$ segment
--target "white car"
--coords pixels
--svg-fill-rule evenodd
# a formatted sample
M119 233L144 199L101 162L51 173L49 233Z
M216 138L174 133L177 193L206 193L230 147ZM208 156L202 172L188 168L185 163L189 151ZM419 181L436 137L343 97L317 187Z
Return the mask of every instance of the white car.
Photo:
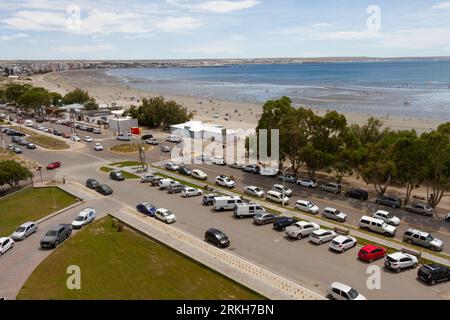
M178 171L179 167L178 165L172 162L168 162L165 166L166 169L170 171Z
M266 200L271 201L278 204L284 205L288 205L289 203L289 197L285 196L283 197L282 193L281 193L277 191L271 190L267 192L266 196Z
M85 226L90 223L94 220L96 216L96 212L95 209L91 208L85 208L80 212L78 216L72 223L73 230L74 229L79 229Z
M38 230L38 225L34 222L28 222L19 226L16 230L11 236L11 237L14 241L18 241L23 240Z
M334 231L325 229L318 229L320 230L316 230L310 234L309 239L312 242L319 245L328 242L332 240L336 237L336 233Z
M254 186L248 186L244 188L244 192L249 195L252 196L260 198L263 198L265 193L263 193L265 192L258 187Z
M418 260L416 256L402 252L400 252L402 251L387 255L385 258L385 264L386 268L393 270L396 272L399 272L406 268L416 268L418 264Z
M279 177L278 175L278 179L280 179L282 181L289 183L296 183L297 181L296 177L292 176L294 175L287 174L284 176L280 175Z
M152 178L153 180L155 176L152 174L146 174L142 176L141 177L141 183L147 183L152 181Z
M103 145L100 143L96 143L94 147L94 150L97 151L103 151L104 149Z
M340 212L340 210L334 208L330 208L328 207L326 208L325 208L322 214L323 217L340 222L345 222L347 218L347 215L344 213Z
M298 185L310 188L317 188L318 185L316 180L312 179L299 179L297 182Z
M356 290L351 287L341 283L337 282L333 282L330 286L328 290L328 292L329 296L336 300L368 300Z
M295 205L295 208L301 211L315 215L319 213L319 207L308 201L304 200L298 200Z
M4 237L0 238L0 256L6 253L6 252L14 247L14 240L8 237Z
M180 143L182 140L182 138L178 136L174 135L172 135L168 137L165 140L168 142L176 143Z
M319 225L315 223L303 221L298 221L300 222L297 222L292 225L285 228L285 232L289 238L294 238L301 239L308 236L313 232L320 229Z
M292 189L285 187L282 186L284 185L276 184L272 186L272 190L282 193L284 189L284 195L288 197L291 197L293 193Z
M76 135L72 135L71 138L72 141L76 142L80 142L82 140Z
M386 223L390 225L397 226L400 224L400 219L389 212L382 210L378 210L378 211L374 213L372 217L378 219L382 220Z
M155 213L155 217L159 220L160 220L168 224L173 223L176 221L176 216L170 211L166 209L162 208L158 209L157 209Z
M217 179L215 181L217 185L228 188L230 189L235 187L236 186L236 182L232 180L229 177L222 175L219 176L215 178Z
M211 162L216 165L222 165L220 166L226 165L224 157L220 156L216 156L211 158Z
M186 198L191 197L199 196L203 195L203 191L202 190L190 187L187 187L182 191L181 196Z
M150 139L145 140L146 143L152 145L159 145L159 141L154 138L150 138Z
M85 141L83 142L87 142L90 143L94 141L92 137L88 136L85 136L83 140Z
M196 179L203 180L207 180L207 174L200 170L196 170L198 169L194 170L193 169L191 176Z
M357 242L358 241L354 238L349 236L339 235L332 240L330 244L330 249L335 250L333 251L343 252L356 246Z

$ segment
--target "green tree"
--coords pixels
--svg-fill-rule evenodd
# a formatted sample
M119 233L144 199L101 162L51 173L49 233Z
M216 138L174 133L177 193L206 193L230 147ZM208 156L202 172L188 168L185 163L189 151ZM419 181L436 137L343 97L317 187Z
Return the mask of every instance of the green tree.
M31 85L17 84L8 84L5 91L6 100L9 102L18 102L19 98L27 91L31 89Z
M6 95L6 91L4 89L0 89L0 103L5 103L7 102Z
M66 94L62 99L63 104L67 105L79 103L77 104L84 104L90 101L92 99L91 98L87 92L77 88L73 91Z
M91 99L90 101L85 104L84 103L84 108L82 109L87 110L97 110L99 109L99 105L96 103L94 99Z
M49 95L50 93L51 104L55 106L61 106L62 104L62 95L56 92L50 92Z
M32 88L26 91L17 101L18 105L28 110L32 109L36 112L39 107L45 106L49 106L51 103L51 97L49 93L46 89L37 87L39 88Z
M19 182L34 177L30 170L21 164L15 161L11 160L6 160L4 161L0 161L0 185L8 184L11 188L15 188L19 187Z

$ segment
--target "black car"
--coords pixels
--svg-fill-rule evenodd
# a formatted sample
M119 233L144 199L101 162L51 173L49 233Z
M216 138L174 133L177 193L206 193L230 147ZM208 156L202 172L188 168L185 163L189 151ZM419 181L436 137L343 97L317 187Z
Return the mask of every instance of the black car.
M273 228L276 230L280 231L284 231L286 227L290 226L296 222L296 220L292 218L288 217L279 217L281 218L277 218L273 223Z
M96 179L87 179L86 183L86 187L90 188L91 189L95 190L100 184Z
M112 180L119 181L124 181L125 179L121 172L119 171L111 171L109 175Z
M345 193L345 196L348 197L363 200L367 200L369 195L367 191L360 189L354 189Z
M144 140L152 139L153 137L153 135L151 134L144 134L146 135L142 135L141 139Z
M53 135L60 136L64 135L63 134L63 132L57 129L54 129L53 131Z
M446 267L440 265L434 264L428 264L430 265L425 265L423 266L419 269L417 274L419 279L431 285L433 285L437 283L438 282L449 281L450 279L450 269Z
M25 135L25 134L19 131L13 129L9 129L7 132L7 135L10 136L24 137Z
M92 133L94 130L94 128L92 127L87 127L86 126L85 131L88 132Z
M28 142L26 145L27 149L34 150L32 149L36 149L36 145L32 143Z
M183 175L190 176L192 173L192 169L189 168L184 166L182 166L178 169L178 173L182 174Z
M224 248L229 246L230 244L230 239L226 234L219 230L212 228L208 230L207 230L205 234L205 240L210 242L220 247Z
M101 194L104 195L111 195L113 192L112 188L107 185L103 184L96 186L96 191Z

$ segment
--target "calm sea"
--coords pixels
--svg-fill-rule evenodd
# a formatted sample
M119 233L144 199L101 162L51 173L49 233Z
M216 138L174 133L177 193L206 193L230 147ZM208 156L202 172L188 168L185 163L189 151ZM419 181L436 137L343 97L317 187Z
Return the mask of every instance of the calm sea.
M194 96L207 99L252 102L261 102L287 95L297 104L323 109L333 109L343 112L380 115L393 115L405 117L423 117L450 120L450 61L439 61L411 61L365 62L309 64L271 65L240 65L220 67L190 68L166 68L120 69L108 70L108 74L117 77L127 85L154 93Z

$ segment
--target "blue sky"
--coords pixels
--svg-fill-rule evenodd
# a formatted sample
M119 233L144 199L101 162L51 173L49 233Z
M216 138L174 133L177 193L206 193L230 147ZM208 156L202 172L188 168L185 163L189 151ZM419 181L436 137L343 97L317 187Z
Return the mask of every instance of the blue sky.
M94 1L80 0L0 0L0 59L162 59L209 58L303 57L358 56L392 57L403 56L450 56L450 1L414 0L315 0L146 0L131 0L123 1L101 0Z

